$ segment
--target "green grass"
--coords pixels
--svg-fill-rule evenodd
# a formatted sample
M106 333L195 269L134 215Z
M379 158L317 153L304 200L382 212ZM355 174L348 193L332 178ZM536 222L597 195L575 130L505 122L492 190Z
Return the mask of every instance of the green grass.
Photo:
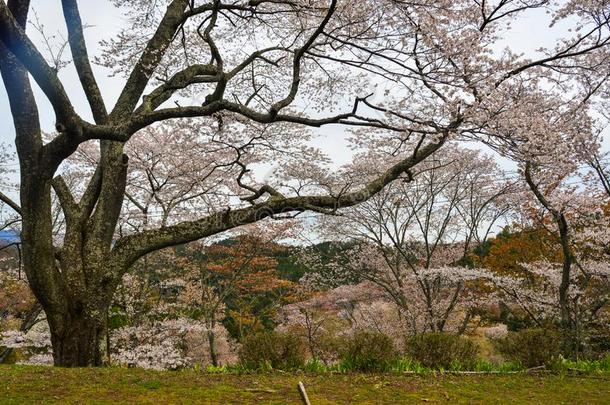
M474 365L466 366L454 361L449 369L436 369L423 366L420 362L406 358L397 359L379 367L376 371L381 372L399 374L409 373L422 374L471 371L479 372L498 373L503 373L519 371L523 371L526 369L518 363L505 362L507 363L496 364L482 360L477 361ZM282 370L285 371L302 371L308 373L353 373L370 370L360 370L357 366L345 360L337 363L328 365L316 360L309 360L300 370ZM231 374L249 372L269 372L274 370L269 364L262 363L256 368L246 368L241 365L221 366L219 367L209 366L205 368L205 372L215 374ZM610 369L598 368L597 363L583 362L586 366L584 368L587 372L606 371L610 371ZM559 371L563 366L563 362L561 367L559 365L553 369Z
M610 373L610 355L609 355L599 360L579 360L575 361L561 357L557 359L549 364L549 369L555 372L573 372L575 371L589 373L601 372Z
M300 404L296 384L303 380L313 404L401 404L429 402L484 404L502 403L519 404L537 403L556 404L610 404L610 374L602 372L583 374L515 374L455 375L447 373L405 374L395 373L379 374L338 373L290 373L282 372L250 373L246 372L230 373L218 369L215 373L193 370L174 372L162 372L137 369L106 368L96 369L65 369L46 367L16 366L0 366L0 404L27 403L94 403L98 404L125 403L280 404Z
M494 363L481 359L472 364L465 365L456 361L452 362L448 368L444 369L425 367L420 362L407 358L400 358L375 368L378 372L403 374L408 373L422 374L467 372L490 373L511 373L528 370L522 364L515 362ZM546 371L557 373L575 372L596 373L610 373L610 354L601 360L584 360L574 361L560 357L544 367ZM303 371L309 373L349 373L371 370L361 370L355 365L346 360L333 364L328 365L316 360L310 360L299 370L282 370L286 371ZM217 374L231 374L249 372L269 372L274 370L269 363L261 363L258 367L249 369L239 364L219 367L209 366L203 370L208 373Z

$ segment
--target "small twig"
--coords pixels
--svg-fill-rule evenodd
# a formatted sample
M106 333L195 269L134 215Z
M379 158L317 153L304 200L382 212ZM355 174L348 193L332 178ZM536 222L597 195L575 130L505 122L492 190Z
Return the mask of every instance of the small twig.
M539 365L541 366L537 366L526 369L525 372L528 372L526 373L541 371L546 369L546 366L544 365Z
M305 405L311 405L311 403L309 399L303 383L300 380L298 384L298 389L302 400Z

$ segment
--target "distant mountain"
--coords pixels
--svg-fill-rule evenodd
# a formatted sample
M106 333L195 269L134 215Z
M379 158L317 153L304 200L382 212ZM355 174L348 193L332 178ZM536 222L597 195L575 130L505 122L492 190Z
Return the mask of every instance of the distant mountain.
M20 234L18 231L10 230L4 230L0 231L0 246L5 246L14 243L19 243L20 241Z

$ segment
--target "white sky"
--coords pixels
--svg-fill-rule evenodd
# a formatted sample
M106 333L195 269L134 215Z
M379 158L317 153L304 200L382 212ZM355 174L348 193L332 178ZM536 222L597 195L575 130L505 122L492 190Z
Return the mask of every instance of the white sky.
M108 0L81 0L79 3L83 22L91 27L85 30L85 34L91 57L99 53L99 40L111 38L126 22L119 10L113 7ZM548 26L548 17L541 11L522 18L514 27L510 38L503 41L513 49L529 54L541 46L551 46L560 27L550 30ZM350 160L351 152L347 145L343 129L336 124L322 128L319 132L321 136L315 143L333 158L337 166ZM32 0L32 6L48 33L65 32L63 17L59 0ZM78 112L83 118L91 120L91 115L83 92L72 65L60 71L60 77ZM110 78L108 70L94 65L94 70L108 109L112 108L124 81L121 77ZM0 141L14 146L14 130L4 85L0 82ZM54 116L51 106L33 80L43 128L51 132L54 127ZM506 159L499 159L501 166L509 170L515 167ZM606 136L604 150L610 149L610 137ZM34 30L30 27L28 32L32 34ZM258 174L264 177L265 172Z

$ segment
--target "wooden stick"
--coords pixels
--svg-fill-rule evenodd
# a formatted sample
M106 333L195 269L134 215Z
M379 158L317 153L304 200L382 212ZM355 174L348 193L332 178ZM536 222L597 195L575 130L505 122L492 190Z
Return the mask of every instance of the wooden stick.
M300 380L298 384L298 389L302 400L305 405L311 405L311 403L306 392L304 385Z

